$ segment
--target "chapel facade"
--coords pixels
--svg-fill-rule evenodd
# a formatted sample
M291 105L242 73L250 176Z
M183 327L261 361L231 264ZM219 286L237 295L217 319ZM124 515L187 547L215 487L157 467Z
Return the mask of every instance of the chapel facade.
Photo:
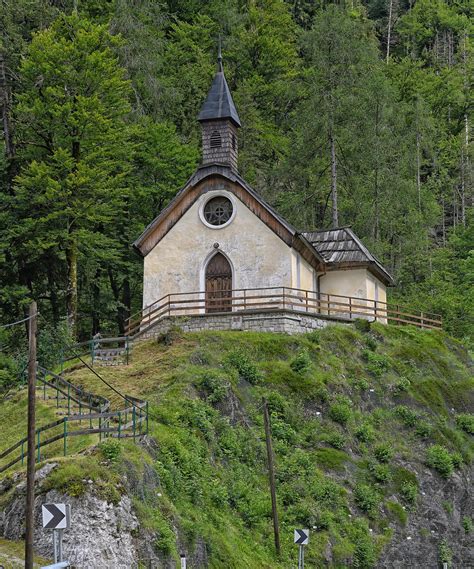
M238 173L238 134L241 123L224 75L222 59L219 55L217 71L198 117L202 132L202 163L168 206L154 219L133 245L144 259L143 303L144 313L169 294L178 302L189 302L179 309L183 315L194 313L230 312L257 307L248 298L262 296L260 305L270 309L272 300L265 304L264 298L272 299L273 290L282 289L292 309L309 311L310 306L323 315L330 313L331 303L333 316L347 317L343 310L338 310L338 298L359 299L359 306L379 306L383 321L383 306L386 301L386 287L393 283L391 276L348 227L300 232L274 210Z

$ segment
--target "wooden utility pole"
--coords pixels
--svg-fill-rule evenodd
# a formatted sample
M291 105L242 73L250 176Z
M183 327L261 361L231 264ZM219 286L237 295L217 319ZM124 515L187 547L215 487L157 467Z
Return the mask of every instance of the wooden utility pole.
M33 549L34 527L34 506L35 494L34 489L35 467L35 401L36 379L36 345L37 323L37 305L34 300L30 305L29 314L29 350L28 373L28 421L27 444L27 487L25 516L26 520L25 543L25 569L33 569Z
M277 555L280 555L280 545L279 524L277 507L275 481L274 462L270 425L270 420L268 410L268 406L266 400L263 398L264 421L266 442L267 455L269 478L271 494L273 523L274 529L274 539Z

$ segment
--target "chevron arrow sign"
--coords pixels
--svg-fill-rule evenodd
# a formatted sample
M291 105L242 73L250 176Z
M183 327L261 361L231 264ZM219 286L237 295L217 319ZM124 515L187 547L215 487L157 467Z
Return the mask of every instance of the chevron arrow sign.
M43 529L65 529L69 527L69 506L65 504L46 504L42 506L42 513Z
M309 529L296 529L294 532L294 543L300 545L307 545L309 542Z

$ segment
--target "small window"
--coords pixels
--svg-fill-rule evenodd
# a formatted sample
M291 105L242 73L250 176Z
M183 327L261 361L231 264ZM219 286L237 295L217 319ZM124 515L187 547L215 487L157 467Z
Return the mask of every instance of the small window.
M210 225L219 226L223 225L229 221L233 212L232 202L226 197L222 196L218 196L210 199L206 204L204 208L204 218Z
M236 136L233 133L232 136L232 149L235 150L236 150L237 144Z
M216 130L213 130L210 136L210 147L213 148L217 148L222 146L222 141L220 133Z

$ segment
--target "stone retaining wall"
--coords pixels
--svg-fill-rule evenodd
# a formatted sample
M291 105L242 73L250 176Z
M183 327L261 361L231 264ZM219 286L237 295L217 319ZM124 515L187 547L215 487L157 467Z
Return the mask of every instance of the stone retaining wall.
M301 314L295 311L279 311L277 312L248 312L244 314L229 313L207 314L177 317L170 316L162 319L141 335L140 339L154 337L168 331L173 326L177 326L186 332L192 332L206 330L223 330L260 331L292 334L305 333L326 327L330 322L322 317L306 314ZM341 318L339 322L346 323Z

